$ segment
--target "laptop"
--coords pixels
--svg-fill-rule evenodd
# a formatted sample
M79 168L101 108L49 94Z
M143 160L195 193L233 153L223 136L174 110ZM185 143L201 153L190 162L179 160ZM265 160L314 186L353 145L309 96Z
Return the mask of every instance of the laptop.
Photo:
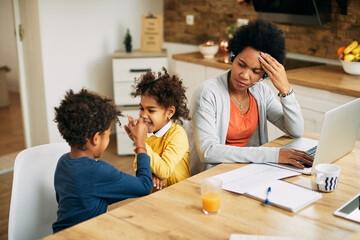
M283 148L289 148L301 150L307 152L311 155L311 151L315 149L313 167L305 167L303 170L288 164L267 163L267 164L292 170L309 175L315 172L315 165L322 163L331 163L352 151L359 132L360 124L360 98L359 98L335 108L325 113L321 129L320 136L318 141L302 137L303 138L298 138L291 142L283 146Z

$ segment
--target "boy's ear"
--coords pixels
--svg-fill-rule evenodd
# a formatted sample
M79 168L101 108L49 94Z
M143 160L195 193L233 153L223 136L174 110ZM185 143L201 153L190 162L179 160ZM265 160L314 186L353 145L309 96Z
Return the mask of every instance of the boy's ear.
M94 136L90 139L92 141L90 141L92 145L97 146L99 143L101 138L100 137L100 132L96 132Z

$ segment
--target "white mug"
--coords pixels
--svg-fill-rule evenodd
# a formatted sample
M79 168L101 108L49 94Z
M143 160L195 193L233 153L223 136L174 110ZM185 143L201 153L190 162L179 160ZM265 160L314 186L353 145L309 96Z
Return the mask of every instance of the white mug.
M315 166L316 179L315 177L315 179L318 190L325 192L330 192L336 189L337 184L340 172L340 167L337 166L332 164L319 164Z

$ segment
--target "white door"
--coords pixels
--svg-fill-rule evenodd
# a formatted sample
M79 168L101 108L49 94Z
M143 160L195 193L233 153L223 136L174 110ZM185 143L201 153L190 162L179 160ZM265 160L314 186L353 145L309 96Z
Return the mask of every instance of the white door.
M38 0L13 0L14 8L14 14L16 30L16 38L18 55L19 69L19 83L21 99L22 111L24 126L25 141L26 147L36 146L41 144L48 143L48 130L46 118L46 113L44 91L44 83L43 79L41 54L40 35L39 23L38 4Z

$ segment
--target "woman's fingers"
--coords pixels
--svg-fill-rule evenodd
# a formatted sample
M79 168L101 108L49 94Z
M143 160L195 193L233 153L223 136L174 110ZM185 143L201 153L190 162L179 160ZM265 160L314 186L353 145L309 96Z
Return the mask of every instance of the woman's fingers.
M261 52L260 55L262 58L266 60L266 62L267 62L275 68L280 68L284 66L278 62L275 58L270 55L266 53Z
M313 162L313 157L306 153L306 152L293 149L292 149L296 153L294 158L298 161L299 161L307 165L312 166Z
M281 148L279 154L279 163L284 163L293 165L299 168L303 168L305 167L301 164L305 164L311 166L312 166L313 160L313 158L308 154L306 152L293 149L289 149Z
M274 58L268 54L261 52L259 58L261 65L264 70L268 75L273 84L282 94L286 94L290 91L291 87L288 81L285 69L283 65L281 64Z
M266 73L270 75L270 73L271 75L274 70L275 72L275 70L261 55L259 58L259 59L261 63L262 67Z
M275 75L279 73L280 72L284 71L284 68L276 59L269 55L268 54L260 53L260 57L259 58L263 68L265 72L266 72L270 75Z

